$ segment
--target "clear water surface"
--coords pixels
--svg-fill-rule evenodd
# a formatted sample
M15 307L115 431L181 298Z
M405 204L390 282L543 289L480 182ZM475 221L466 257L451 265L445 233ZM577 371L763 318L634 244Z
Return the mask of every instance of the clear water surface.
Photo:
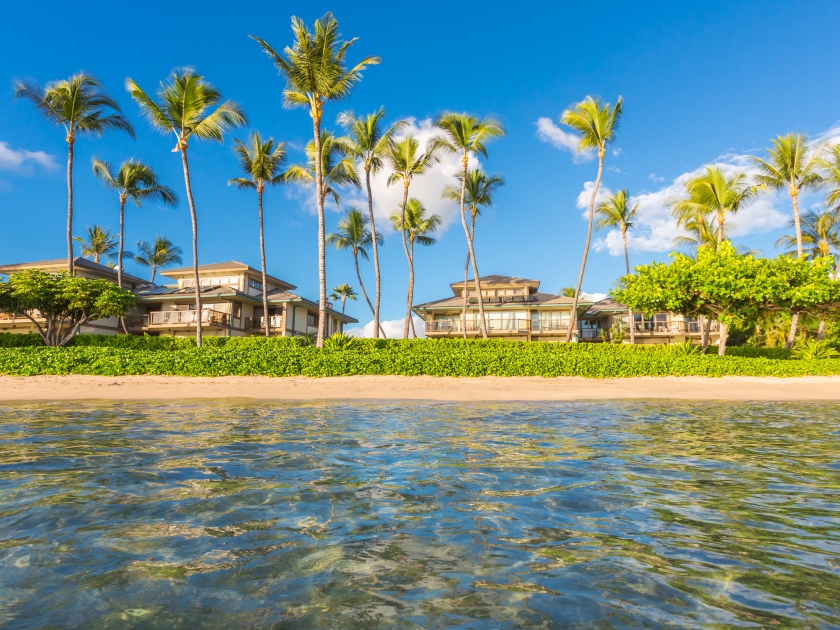
M734 628L840 628L840 406L832 404L605 403L472 405L434 404L279 404L220 401L215 403L10 405L0 408L0 626L19 628Z

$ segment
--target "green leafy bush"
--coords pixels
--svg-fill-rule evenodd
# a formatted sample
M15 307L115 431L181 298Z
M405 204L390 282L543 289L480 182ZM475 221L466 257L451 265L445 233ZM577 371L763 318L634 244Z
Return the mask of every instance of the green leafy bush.
M726 356L750 358L763 358L777 360L785 360L791 358L791 350L784 348L770 348L762 347L740 346L735 347L727 346L726 351Z
M23 334L9 333L0 333L0 348L34 347L40 346L44 345L42 338L36 333L29 333Z
M792 376L840 374L840 360L796 361L724 356L675 356L668 346L594 344L556 344L503 341L358 339L355 349L326 351L311 347L303 347L294 338L274 338L251 337L220 339L200 350L194 347L175 349L131 349L89 345L66 348L27 347L0 349L0 375L67 374L123 375L146 374L198 376L253 375L275 376L410 375L454 376L579 376L593 378L648 376Z
M840 357L840 352L827 340L805 339L795 345L791 353L792 358L803 360L818 360L831 359Z
M701 346L693 343L691 339L686 339L685 341L672 344L668 346L672 355L677 356L686 356L701 355Z
M324 349L330 351L351 350L358 347L358 340L354 337L347 335L342 332L337 332L324 340Z

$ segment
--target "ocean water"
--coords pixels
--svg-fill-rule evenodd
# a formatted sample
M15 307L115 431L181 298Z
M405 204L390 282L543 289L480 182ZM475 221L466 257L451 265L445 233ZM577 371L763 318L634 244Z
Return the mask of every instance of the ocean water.
M364 403L293 404L218 401L180 404L130 403L17 404L0 407L0 627L17 628L840 628L840 405L623 402L489 405Z

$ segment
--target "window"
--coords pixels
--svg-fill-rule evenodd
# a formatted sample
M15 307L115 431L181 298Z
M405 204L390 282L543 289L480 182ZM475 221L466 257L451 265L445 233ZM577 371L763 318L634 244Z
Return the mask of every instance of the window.
M316 313L307 313L307 326L316 327L318 326L318 314Z
M194 284L194 280L192 279L183 279L181 282L181 286L184 287L191 287L195 286Z
M242 305L238 302L234 302L233 305L233 318L237 318L241 317L241 309Z
M262 283L255 280L249 278L248 282L248 286L249 288L253 288L262 291L263 287Z

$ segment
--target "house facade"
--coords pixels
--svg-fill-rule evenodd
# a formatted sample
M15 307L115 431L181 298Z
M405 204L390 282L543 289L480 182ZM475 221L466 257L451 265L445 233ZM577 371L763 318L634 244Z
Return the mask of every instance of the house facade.
M489 337L519 340L552 342L565 341L571 318L573 299L565 296L539 292L540 281L509 276L491 275L480 278L484 303L486 327ZM460 281L451 284L452 296L412 307L413 311L424 320L425 335L432 338L458 337L477 338L481 336L477 294L475 282L471 280L466 283L466 317L461 313L464 306L464 282ZM594 302L581 299L578 304L576 328L571 339L583 342L603 342L611 339L617 334L623 334L623 341L629 341L629 315L627 307L610 299ZM700 323L695 319L672 313L657 313L650 317L634 313L635 343L650 344L672 343L700 337ZM717 343L717 323L712 321L710 343Z
M525 341L565 341L571 318L573 299L563 296L539 292L540 281L503 275L491 275L480 278L488 336ZM413 311L424 320L425 335L432 338L457 337L477 338L481 337L477 290L474 280L468 280L464 296L464 281L453 282L450 286L453 296L414 306ZM578 306L578 318L592 306L592 302L580 300ZM466 318L461 319L465 296L467 301Z
M293 292L296 286L273 276L267 276L269 306L266 314L262 302L262 273L244 263L229 261L199 266L199 289L202 299L202 334L206 336L247 336L264 334L264 323L267 316L272 336L296 336L317 334L319 313L318 304ZM162 276L173 279L174 283L160 286L123 273L123 286L137 294L137 306L124 319L128 333L190 337L195 335L199 316L195 307L195 284L193 267L161 271ZM103 278L116 283L115 270L78 257L77 276ZM66 268L66 260L37 262L0 267L0 273L9 274L26 269L40 269L47 272L57 272ZM342 331L345 324L358 322L353 318L337 311L327 303L326 335ZM122 330L117 318L92 322L81 329L81 333L120 334ZM27 319L0 316L0 332L31 332L35 326ZM14 320L10 329L5 323Z

